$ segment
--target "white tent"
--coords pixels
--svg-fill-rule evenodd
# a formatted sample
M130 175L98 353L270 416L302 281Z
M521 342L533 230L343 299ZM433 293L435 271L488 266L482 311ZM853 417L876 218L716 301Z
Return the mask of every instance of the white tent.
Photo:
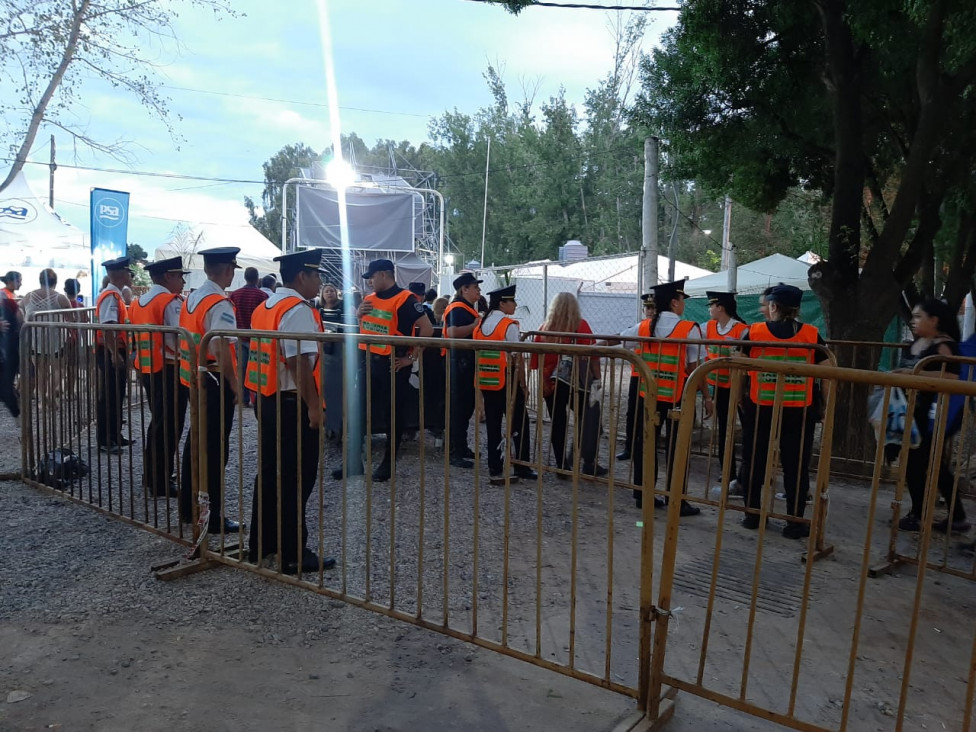
M512 271L512 276L521 278L532 277L542 277L544 268L548 278L559 278L579 281L579 292L622 292L637 293L640 262L640 255L636 253L616 257L592 258L569 262L546 261L529 263ZM709 274L709 271L677 260L675 266L675 279L702 277ZM658 283L668 282L669 259L663 256L658 256Z
M185 268L192 271L187 277L187 288L192 290L200 286L206 279L203 269L203 258L196 252L217 247L238 247L241 251L236 260L242 269L238 270L230 289L235 289L244 285L243 268L251 266L257 268L260 275L278 274L279 268L273 258L281 254L280 249L249 224L236 225L220 224L198 224L174 236L155 250L154 257L160 259L182 256Z
M87 238L81 230L62 219L43 201L34 194L22 172L0 193L0 270L18 270L23 276L23 293L39 287L39 273L47 267L58 273L59 285L67 278L83 278L81 292L89 292L88 279L90 275L91 253Z
M736 292L741 295L761 293L765 288L780 283L790 284L806 291L810 290L807 275L810 265L801 261L778 253L737 267ZM716 291L728 291L728 271L723 271L687 281L684 288L687 297L704 297L707 290Z

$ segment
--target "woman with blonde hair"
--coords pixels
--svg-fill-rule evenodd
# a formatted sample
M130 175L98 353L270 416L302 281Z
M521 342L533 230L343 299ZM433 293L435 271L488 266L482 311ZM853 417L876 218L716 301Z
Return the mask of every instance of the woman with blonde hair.
M591 386L601 377L599 358L577 358L551 353L543 357L541 374L543 395L552 421L551 440L556 466L561 469L571 470L573 466L566 453L568 410L573 410L575 417L573 442L581 457L581 471L584 475L597 476L607 475L607 469L596 464L596 460L600 431L601 406L599 401L590 401ZM590 345L596 343L590 336L593 330L581 315L578 300L571 292L561 292L553 300L547 317L540 330L555 333L576 333L584 336L536 336L538 342ZM530 368L539 369L538 357L533 354Z

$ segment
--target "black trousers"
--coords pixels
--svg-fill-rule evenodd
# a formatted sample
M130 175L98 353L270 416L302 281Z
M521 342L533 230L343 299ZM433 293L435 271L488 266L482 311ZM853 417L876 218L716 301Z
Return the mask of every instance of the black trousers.
M391 357L372 354L369 361L370 375L370 392L373 418L377 422L385 425L387 444L383 462L391 461L392 447L399 449L404 429L406 413L410 406L410 401L417 392L410 387L409 381L411 368L403 368L395 372L394 383L391 390L391 371L394 362ZM374 431L378 425L374 423L372 427Z
M486 426L488 467L491 475L502 475L504 468L504 457L503 448L507 449L508 441L502 430L502 423L506 416L508 407L509 389L514 387L514 402L512 408L512 418L510 428L511 436L515 443L515 457L519 460L527 462L531 460L529 428L529 421L525 404L525 398L522 388L509 386L499 390L482 390Z
M0 359L0 403L3 403L8 409L13 417L17 418L20 414L19 400L14 387L14 383L17 371L17 364L14 360L9 345L4 345L6 351Z
M719 478L725 463L726 446L729 424L729 416L730 388L716 388L714 390L714 404L718 425L718 453L720 464ZM731 465L729 481L737 479L737 462L733 442L733 449L730 457ZM733 415L733 431L735 417Z
M191 425L189 438L184 444L179 502L181 520L192 521L192 502L193 504L191 444L194 439L200 439L200 461L206 455L207 471L201 491L206 490L210 499L210 515L212 523L222 518L222 482L228 456L230 435L232 431L235 407L233 391L225 379L222 386L217 374L208 372L203 379L202 409L206 414L206 431L198 436Z
M658 423L654 430L654 439L650 445L644 446L642 423L644 416L644 399L639 399L635 410L636 424L634 436L635 450L633 454L634 484L641 486L643 479L643 466L645 455L655 450L663 429L666 442L665 452L666 474L666 486L670 485L672 475L674 451L677 437L677 424L668 418L668 413L674 405L664 402L657 402ZM654 485L656 486L657 475L660 461L655 461Z
M449 352L451 379L450 410L451 410L450 447L452 456L464 457L468 449L468 432L470 421L475 409L475 367L474 352L465 352L457 353Z
M788 515L803 517L809 488L809 469L815 425L812 409L805 409L785 406L782 410L782 420L779 447ZM756 405L756 425L754 437L754 457L745 505L755 509L760 509L762 488L766 478L766 463L772 444L771 430L774 408L770 406Z
M96 433L98 447L108 447L114 444L120 444L122 437L123 403L126 393L126 384L128 367L124 351L117 351L117 361L112 359L112 349L100 345L96 349L96 366L99 376L99 384L96 409ZM110 336L115 337L113 332Z
M307 406L295 392L280 393L280 411L278 395L258 396L259 439L258 448L258 474L255 479L249 539L249 556L251 562L278 552L280 541L281 564L299 561L308 540L305 512L306 504L314 489L319 465L319 430L309 427ZM281 450L280 463L278 457L279 445ZM280 515L278 509L279 497L281 510Z
M921 444L916 448L908 450L906 470L906 482L912 501L911 514L920 519L923 512L926 486L930 469L930 459L933 467L936 461L939 465L939 473L936 486L948 506L952 505L951 521L963 521L966 517L961 495L957 495L955 504L951 504L953 487L955 480L951 467L944 455L931 456L933 434L927 434L928 422L927 413L920 422L916 417L916 422L922 430Z
M349 466L358 467L362 465L363 457L362 451L366 420L366 365L369 357L363 350L342 344L335 344L333 355L327 360L323 390L325 395L327 422L329 428L341 434L345 445ZM348 369L346 361L351 351L353 357ZM390 379L387 371L386 379Z
M562 381L555 380L555 388L552 394L545 399L551 418L551 441L557 467L571 469L573 465L566 460L566 449L568 418L568 410L573 410L575 414L573 441L574 447L580 451L581 463L584 472L593 472L599 442L601 411L600 403L590 407L588 403L588 393Z
M446 395L445 391L446 369L446 359L440 355L439 349L428 348L423 351L422 357L423 371L422 394L424 413L424 429L437 436L443 436L445 424L445 409Z
M174 470L176 457L185 422L189 391L178 379L178 365L166 363L157 373L140 375L150 411L151 419L145 435L144 458L144 485L151 491L161 494L165 492Z
M636 425L637 404L639 400L640 376L630 376L626 414L625 433L625 450L632 455L634 454L634 436L637 430Z

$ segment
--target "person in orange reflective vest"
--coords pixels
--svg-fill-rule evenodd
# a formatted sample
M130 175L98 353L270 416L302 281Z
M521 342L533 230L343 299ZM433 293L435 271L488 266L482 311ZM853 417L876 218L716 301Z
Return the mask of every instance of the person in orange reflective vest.
M123 410L128 374L128 348L126 334L122 332L107 332L99 330L96 334L96 364L99 374L99 386L96 409L96 430L97 444L100 450L112 454L118 454L133 441L122 436ZM98 322L102 324L124 324L128 322L128 310L120 291L133 282L129 256L101 262L107 273L108 283L98 296L96 307Z
M732 355L734 349L720 344L724 341L741 339L748 330L748 326L738 315L735 293L714 291L706 291L710 319L703 324L705 338L715 343L706 346L706 360ZM715 405L715 414L718 424L719 477L725 463L726 445L729 420L729 406L731 386L731 375L728 369L711 371L707 378ZM728 491L729 495L745 496L745 486L738 481L737 464L733 443Z
M148 493L156 497L178 496L178 484L174 475L175 460L184 425L189 391L179 380L178 358L179 348L177 333L137 333L133 334L135 353L135 367L139 372L151 416L144 443L144 486ZM153 283L149 291L134 300L129 308L129 320L134 325L154 325L178 327L183 301L182 295L187 271L180 256L144 265Z
M660 284L652 288L655 307L653 318L643 320L620 333L624 337L659 338L659 342L640 342L639 353L656 378L658 388L657 403L658 418L654 434L654 443L646 448L653 451L664 429L666 444L665 456L667 484L670 486L677 429L668 414L680 404L686 378L702 359L702 349L697 345L682 343L683 339L702 339L699 325L681 318L685 308L684 280ZM642 486L645 451L642 426L644 415L644 390L641 384L640 398L636 404L633 461L634 484ZM680 516L692 516L700 513L700 508L682 499ZM707 418L711 416L713 405L707 391L703 391ZM638 489L634 491L635 502L638 508L642 507L643 491ZM655 496L655 507L668 505L665 500ZM655 461L655 473L660 462Z
M199 366L205 367L207 372L202 379L201 410L206 416L206 431L198 436L191 421L190 437L184 444L179 504L181 520L192 521L192 440L199 439L200 459L206 456L207 471L199 490L208 492L210 514L208 531L212 533L241 531L242 525L223 516L222 486L234 416L235 406L240 394L235 351L236 337L224 337L211 340L207 353L201 353L199 347L201 339L210 330L236 330L236 314L226 291L233 281L237 266L236 257L240 250L235 247L220 247L201 251L207 280L187 297L180 314L180 327L190 333L193 341L180 340L180 381L187 388L198 377L191 369L191 357L195 354Z
M256 562L280 551L279 566L287 575L319 571L320 558L308 545L309 532L306 525L305 508L314 487L320 460L320 435L324 421L321 381L321 343L313 340L302 341L285 338L281 340L253 338L250 349L250 358L246 368L245 387L257 393L256 413L259 422L258 473L255 478L249 539L249 561ZM320 291L322 249L310 249L278 256L282 285L252 312L251 327L255 330L289 333L322 333L323 329L320 313L309 302ZM327 570L335 565L335 558L324 557L320 565Z
M494 484L504 484L505 480L536 479L538 473L526 465L516 465L513 475L506 476L504 459L510 443L502 432L502 423L511 402L511 420L509 431L515 443L515 459L525 463L530 461L529 421L525 404L525 386L521 355L510 353L500 347L503 343L520 343L520 329L517 321L512 317L516 308L516 286L512 285L489 292L488 309L473 331L475 341L498 343L497 350L476 350L476 382L483 399L488 447L487 452L490 482Z
M386 424L387 442L383 459L374 471L372 479L379 482L389 480L395 454L400 446L410 387L409 380L416 353L408 353L408 348L389 341L381 343L360 344L360 348L369 353L370 390L373 409L374 428L379 424ZM362 277L372 286L373 292L365 296L357 311L361 333L382 336L387 339L412 335L416 325L416 334L421 337L431 337L432 327L421 301L413 293L397 286L393 262L387 259L379 259L371 262ZM350 440L348 450L352 456L361 455L361 450ZM394 384L391 391L391 368L394 375Z
M783 385L781 426L779 448L788 515L803 517L809 489L809 468L815 424L819 417L814 400L814 382L812 378L786 376ZM753 347L748 349L748 357L817 364L828 357L822 351L809 348L814 344L825 344L816 327L797 321L803 293L796 286L781 284L773 287L765 298L769 313L768 321L752 324L742 339L760 342L783 341L783 347ZM750 372L750 398L755 407L754 453L746 498L747 512L741 523L746 529L759 529L762 486L766 479L766 465L769 450L774 448L771 432L778 376L771 372ZM783 529L783 536L794 540L809 536L809 525L789 520ZM788 348L789 343L800 344L804 348Z
M450 417L451 421L450 442L450 465L468 469L474 466L470 459L475 456L468 443L469 424L475 409L475 351L459 349L445 349L450 363ZM476 307L481 296L480 281L472 272L462 272L452 283L457 293L444 312L444 333L447 338L471 339L481 317Z

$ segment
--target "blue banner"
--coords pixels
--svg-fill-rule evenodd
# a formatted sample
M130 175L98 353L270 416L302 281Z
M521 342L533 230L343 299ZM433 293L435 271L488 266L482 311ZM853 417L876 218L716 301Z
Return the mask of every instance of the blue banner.
M92 187L90 195L91 246L92 252L92 303L95 303L103 279L106 273L100 262L127 255L127 233L129 193Z

